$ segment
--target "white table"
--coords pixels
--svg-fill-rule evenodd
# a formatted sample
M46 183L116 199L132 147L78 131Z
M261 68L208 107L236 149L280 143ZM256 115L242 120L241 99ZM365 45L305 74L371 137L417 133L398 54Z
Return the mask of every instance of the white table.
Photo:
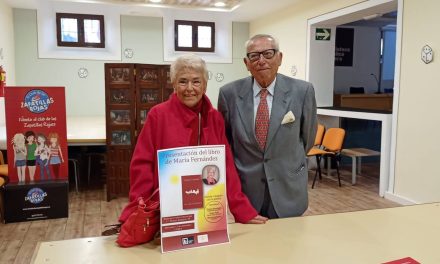
M369 149L363 148L351 148L349 149L342 149L341 154L341 155L351 157L352 159L352 185L356 184L356 175L361 173L361 161L362 157L376 156L380 156L380 152Z
M422 263L440 263L439 241L440 233L440 204L428 204L403 207L326 215L270 220L266 225L251 225L233 224L229 226L231 243L162 254L159 247L151 244L143 245L131 248L119 248L115 243L115 237L105 237L87 238L40 243L34 256L34 264L57 264L96 263L117 264L121 263L140 264L150 263L159 264L172 264L183 263L200 264L251 263L255 264L282 263L381 263L407 257L411 257Z

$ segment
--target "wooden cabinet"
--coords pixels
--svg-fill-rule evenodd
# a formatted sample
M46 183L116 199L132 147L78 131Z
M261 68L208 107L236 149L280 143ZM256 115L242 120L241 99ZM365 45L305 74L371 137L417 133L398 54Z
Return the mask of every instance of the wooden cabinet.
M131 64L125 63L105 63L105 70L106 115L107 173L107 200L121 196L127 196L129 191L129 168L133 150L137 140L137 136L146 120L149 110L155 105L168 99L173 90L170 80L170 65Z

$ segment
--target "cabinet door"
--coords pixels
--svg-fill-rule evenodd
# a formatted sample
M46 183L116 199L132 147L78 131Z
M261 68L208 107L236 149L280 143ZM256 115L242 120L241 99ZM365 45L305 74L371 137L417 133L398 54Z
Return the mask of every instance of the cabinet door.
M167 101L174 90L171 82L170 69L170 65L162 65L161 71L162 75L163 93L162 101Z
M106 108L106 126L107 158L107 200L120 196L127 196L129 191L129 167L132 151L135 144L136 114L135 71L134 64L112 63L106 63L105 68Z
M125 148L109 146L107 152L107 200L118 197L123 196L127 196L129 192L130 185L129 174L129 167L132 155L132 148L128 147Z

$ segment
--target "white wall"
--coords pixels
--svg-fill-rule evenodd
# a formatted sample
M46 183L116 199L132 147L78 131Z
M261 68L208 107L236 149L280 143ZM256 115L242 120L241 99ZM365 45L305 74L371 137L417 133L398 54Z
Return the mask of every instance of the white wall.
M0 65L3 65L3 67L7 73L6 77L7 77L6 81L7 85L15 85L15 55L14 42L13 19L13 13L11 8L2 0L0 0L0 23L1 27L0 40Z
M440 1L428 0L420 0L416 1L404 1L402 43L401 70L399 101L399 108L397 124L397 145L394 193L418 202L429 202L440 201L440 176L438 163L440 144L439 138L440 124L440 116L438 108L440 95L440 62L439 58L440 50L440 34L431 34L440 23L440 17L438 13L440 9ZM426 65L420 58L422 47L427 44L434 49L434 61Z
M331 1L317 0L309 0L300 2L277 12L269 14L266 16L257 18L250 23L250 35L261 33L267 33L272 34L277 37L280 43L280 50L283 51L283 62L279 70L282 73L291 76L291 68L294 64L297 69L296 78L305 79L306 73L307 36L307 20L334 10L360 2L360 0L335 0Z
M315 90L320 92L316 92L316 98L317 106L321 107L326 106L333 106L333 87L327 84L334 82L334 61L336 28L333 26L320 25L319 28L325 28L330 30L330 40L316 40L315 35L317 27L311 25L311 32L309 40L310 41L309 59L310 64L309 69L313 69L315 70L307 73L307 80L313 83ZM313 50L313 53L310 51Z
M17 72L17 85L66 86L67 116L105 116L104 62L114 63L119 61L85 60L50 59L39 59L37 52L37 37L36 10L14 9L14 24ZM122 62L132 63L167 64L163 59L163 37L162 18L155 17L121 16L121 49L130 48L134 51L133 59L122 58ZM232 23L233 53L232 63L224 64L208 64L208 69L215 75L221 72L224 76L224 81L218 82L213 79L208 81L208 89L207 94L216 107L219 87L227 82L246 76L247 72L242 60L244 53L243 45L249 34L249 23ZM79 68L87 68L89 74L87 78L79 78L78 73Z
M0 1L0 24L2 28L0 35L0 64L6 72L6 85L15 85L15 54L14 43L13 20L12 9L1 0ZM4 97L0 97L0 125L4 124L5 122Z
M379 70L380 66L379 62L380 58L380 28L370 27L349 27L354 29L353 58L353 67L343 66L335 66L334 79L334 90L335 94L345 94L349 93L349 87L353 86L358 87L364 87L366 93L375 93L378 89L376 80L369 74L374 73L379 79Z

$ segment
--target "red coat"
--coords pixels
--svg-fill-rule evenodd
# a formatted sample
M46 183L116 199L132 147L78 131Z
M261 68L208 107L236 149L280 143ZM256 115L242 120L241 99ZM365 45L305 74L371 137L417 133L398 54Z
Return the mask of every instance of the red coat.
M129 203L124 209L118 221L124 222L135 209L137 204L137 197L149 197L158 186L157 150L171 148L189 146L192 132L191 124L199 115L181 103L174 93L169 100L154 107L150 110L145 124L138 138L131 162L130 169L130 184ZM227 189L228 205L237 222L244 223L257 216L257 212L242 191L239 177L236 170L231 150L225 135L225 130L224 121L220 113L212 107L212 105L207 97L203 96L202 100L204 100L202 110L203 116L201 145L226 145L226 161Z

